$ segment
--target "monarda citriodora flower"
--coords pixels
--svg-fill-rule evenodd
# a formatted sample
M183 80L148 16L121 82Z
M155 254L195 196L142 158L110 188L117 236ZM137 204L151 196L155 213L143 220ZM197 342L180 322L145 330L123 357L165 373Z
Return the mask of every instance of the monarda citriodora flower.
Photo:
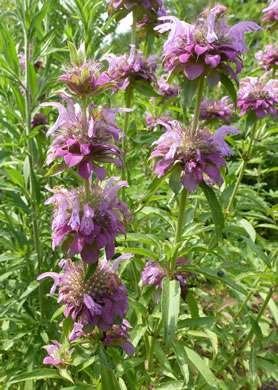
M209 100L209 99L205 97L202 103L201 102L199 120L213 121L218 120L222 121L226 123L230 123L233 110L233 105L229 104L228 98L226 96L219 100L215 99Z
M118 317L123 319L128 309L127 291L118 275L117 270L120 259L119 257L111 266L107 260L101 260L92 276L85 280L84 267L82 263L74 263L69 259L60 261L59 266L64 269L61 273L49 272L44 273L39 276L38 280L48 277L53 278L54 284L49 294L53 295L58 285L59 288L58 302L66 305L64 313L65 317L71 316L73 320L79 321L81 324L88 325L92 328L95 326L102 330L110 330Z
M118 10L124 9L131 10L133 7L138 6L145 9L146 10L151 10L158 11L162 6L163 5L162 0L107 0L107 2L112 9L113 6L113 9ZM111 13L111 8L110 11Z
M118 57L112 54L108 54L103 57L103 59L109 61L109 67L107 73L110 79L116 84L117 88L125 90L129 84L138 80L145 80L156 84L157 80L156 77L157 63L155 62L156 56L151 56L146 59L142 56L142 51L137 51L135 45L130 45L131 49L130 52L130 56L122 55Z
M264 47L264 50L261 50L256 53L255 54L256 59L257 58L259 65L266 69L268 71L277 67L278 67L278 47L276 46L272 43L269 44Z
M275 25L278 21L278 0L271 0L269 6L262 10L264 11L261 12L265 13L265 14L262 19L263 22L268 23L275 23Z
M251 77L247 77L242 79L240 83L240 88L238 92L238 106L241 110L240 115L243 115L251 111L255 112L258 119L263 119L268 113L272 116L275 116L277 112L276 106L278 102L277 80L269 80L266 82L263 78Z
M115 145L111 145L111 141L119 142L119 137L125 136L115 122L116 114L120 111L124 111L129 110L117 107L112 109L105 107L96 108L92 105L89 106L88 118L85 123L81 112L81 108L77 103L75 106L69 98L61 96L68 104L68 110L61 103L42 103L41 106L52 106L58 108L59 112L58 118L54 125L46 134L48 136L56 132L57 136L54 140L48 152L46 164L52 163L55 158L62 157L65 163L61 165L60 171L70 168L74 166L78 166L78 172L81 177L87 180L91 177L92 172L96 175L99 180L103 180L107 173L105 168L98 163L114 162L118 168L123 166L123 160L121 152ZM117 158L112 157L114 154Z
M100 249L105 248L106 258L111 259L115 251L114 242L116 235L120 232L125 235L125 230L123 220L131 220L131 214L125 203L118 200L117 195L118 190L124 186L128 186L127 182L121 181L113 186L113 182L118 178L113 177L108 180L103 189L97 184L87 195L84 188L74 189L70 191L66 190L63 185L53 189L47 188L55 194L44 203L47 204L53 204L55 210L52 223L53 243L52 245L53 249L62 242L65 237L66 239L63 243L63 250L70 256L80 253L83 260L87 263L92 263L97 261L100 255Z
M43 363L44 364L51 364L59 368L63 368L71 362L71 355L73 351L73 349L69 350L68 348L63 348L61 344L55 340L51 340L53 344L47 346L46 348L48 355L48 356L44 358Z
M240 133L238 129L228 126L221 126L213 135L208 128L197 128L195 135L191 134L191 128L187 129L179 124L176 120L168 124L164 124L167 130L158 140L153 143L157 145L149 159L158 158L156 166L156 172L159 178L164 176L173 166L178 166L181 171L181 183L188 191L192 192L196 190L200 182L206 179L205 175L214 182L221 185L223 180L220 174L220 169L227 165L223 156L231 156L232 152L227 144L224 140L225 136L229 133Z
M171 30L168 39L164 45L163 53L164 57L163 63L165 68L169 71L169 78L172 73L183 73L188 79L193 80L197 78L203 73L208 74L211 81L213 78L213 84L219 81L221 71L228 74L233 78L237 79L237 75L242 69L242 54L248 50L244 37L244 33L263 29L253 22L241 22L233 26L229 26L226 21L227 18L217 19L218 8L212 8L209 13L207 19L199 19L196 25L192 25L180 20L173 16L167 16L159 18L164 22L169 21L154 28L162 33L166 31ZM236 69L232 69L230 64L234 64Z

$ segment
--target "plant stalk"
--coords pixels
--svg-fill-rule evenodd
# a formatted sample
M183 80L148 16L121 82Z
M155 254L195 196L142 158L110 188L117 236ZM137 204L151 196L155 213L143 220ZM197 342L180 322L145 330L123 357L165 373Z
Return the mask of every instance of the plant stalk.
M204 75L201 75L199 78L197 89L196 98L196 103L194 112L194 116L193 120L191 133L193 137L195 135L198 123L200 110L200 106L201 104L203 91L204 85Z
M32 212L32 225L34 245L35 250L37 254L38 264L38 275L42 272L43 265L43 261L42 256L40 245L40 236L38 224L38 208L36 196L34 176L33 170L34 162L33 163L32 145L33 141L30 137L28 144L28 156L30 171L30 190L31 198L30 200ZM26 134L28 138L31 133L31 110L30 87L29 62L30 56L30 51L29 32L25 29L24 33L25 49L26 62L25 71L25 98L25 114ZM45 317L44 300L44 294L42 285L40 284L38 289L39 297L39 303L41 315L41 321Z
M256 131L256 122L255 122L251 131L251 137L247 152L244 158L243 159L239 175L236 182L234 189L227 208L226 211L229 212L233 203L235 197L244 174L244 172L250 158L255 137Z
M153 354L156 341L157 338L160 332L162 325L162 320L159 320L156 327L154 331L154 335L152 337L151 343L149 351L148 362L148 371L150 371L152 370L153 360Z
M215 4L216 1L214 0L209 0L209 10L213 8L214 8Z

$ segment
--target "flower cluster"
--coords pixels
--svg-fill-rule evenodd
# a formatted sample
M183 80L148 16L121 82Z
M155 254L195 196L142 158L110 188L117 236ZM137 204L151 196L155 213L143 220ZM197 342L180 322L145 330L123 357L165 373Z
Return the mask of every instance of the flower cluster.
M264 49L265 50L261 50L256 53L255 54L256 59L257 58L259 65L266 69L268 71L273 68L278 67L278 49L273 43L269 43L271 44L266 45Z
M240 83L240 88L238 92L238 106L241 110L240 115L244 115L247 111L251 111L255 112L258 119L263 119L268 113L272 116L275 116L277 112L276 106L278 103L278 98L277 81L271 79L266 82L263 78L251 77L247 77L242 79Z
M165 123L170 124L170 123L172 120L172 118L166 113L160 115L158 119L153 116L148 112L146 112L146 122L149 128L153 130L156 130L161 127L161 123Z
M60 261L59 266L63 269L61 273L49 272L44 273L39 276L38 280L48 277L53 278L54 283L49 295L53 295L57 287L59 287L58 302L66 305L64 313L65 317L71 316L73 320L85 325L89 325L92 329L96 326L102 330L111 330L114 323L117 317L123 319L128 308L127 291L118 275L117 270L121 256L111 266L107 260L100 261L95 271L91 277L86 281L83 264L79 263L74 263L69 259ZM126 259L130 255L124 255Z
M53 344L49 345L46 347L48 355L48 356L44 358L43 363L46 364L51 364L60 368L64 368L67 364L69 364L71 359L71 355L73 351L73 349L69 350L68 348L63 348L61 344L55 340L51 340Z
M59 112L58 119L47 133L47 137L55 132L58 134L54 140L48 152L47 161L48 166L56 157L63 157L64 163L61 167L60 171L78 165L78 172L81 177L87 180L91 177L92 172L96 175L99 180L105 179L107 173L105 168L98 165L101 163L114 162L118 168L123 165L123 160L121 152L116 146L111 144L112 139L119 144L119 137L125 137L115 122L115 117L118 112L128 110L117 107L113 109L109 109L105 106L100 108L90 105L88 111L88 118L85 123L81 108L77 103L74 107L72 100L65 96L61 96L68 104L68 110L61 103L42 103L41 106L52 106L58 108Z
M199 119L200 121L204 120L209 121L218 120L222 121L226 123L230 123L233 110L233 105L228 103L230 102L229 101L227 97L227 95L220 100L215 99L209 100L206 96L204 99L202 103L201 103Z
M44 203L47 204L53 204L55 208L52 225L53 237L53 249L62 242L65 237L67 237L63 244L63 248L69 256L80 253L83 260L87 263L92 263L98 260L100 255L100 249L105 248L106 258L111 259L115 252L114 242L116 235L120 232L125 234L125 229L122 219L129 221L131 216L126 204L117 199L117 193L120 188L124 186L128 186L126 181L121 181L113 186L113 182L118 178L113 177L108 180L103 190L98 185L87 194L84 188L74 189L68 191L62 185L53 189L47 188L55 194Z
M158 94L159 94L170 99L171 98L178 96L179 90L180 89L178 85L173 83L168 83L167 81L167 77L166 75L162 75L158 81Z
M102 58L109 62L109 67L107 73L108 77L115 83L118 89L126 89L128 85L132 82L136 82L136 80L146 80L151 83L152 82L156 84L157 81L156 76L157 64L155 60L158 57L152 56L147 59L144 58L141 51L137 51L135 45L130 45L131 49L130 52L130 56L123 55L118 57L112 54L107 54Z
M214 77L214 84L220 79L220 73L224 72L228 74L233 78L237 78L237 74L242 70L242 54L248 50L244 37L244 33L263 29L253 22L241 22L231 27L227 23L225 18L217 20L218 8L214 8L209 11L207 19L199 19L196 25L192 25L180 20L173 16L168 16L162 17L159 19L166 22L154 28L162 33L169 30L171 31L164 45L163 53L164 57L163 63L169 74L168 78L173 73L184 73L187 78L191 80L198 78L202 73L209 74L210 80ZM235 70L229 65L234 64Z
M268 23L275 23L275 25L278 21L278 0L270 0L270 2L269 6L262 10L264 11L261 12L265 13L265 14L262 19L263 22Z
M224 140L225 136L229 133L240 133L238 129L228 126L222 126L212 135L208 128L201 129L199 127L193 135L189 127L189 130L182 126L175 120L170 124L163 123L167 130L158 140L154 142L157 146L150 156L150 159L157 158L159 159L156 165L156 172L159 177L163 177L170 169L176 165L181 169L181 183L188 191L192 192L196 190L200 182L205 179L204 174L208 176L212 181L220 185L222 184L223 180L220 174L220 169L226 165L223 155L228 156L232 155L232 151Z
M219 3L218 3L214 5L215 14L215 18L217 19L223 16L224 16L227 11L227 7ZM203 18L208 18L209 14L209 7L207 7L203 10L205 11L202 11L200 16Z
M162 9L162 0L107 0L107 3L108 1L110 7L113 7L113 9L118 10L124 9L131 10L133 7L138 6L143 8L146 10L151 10L158 11L161 7Z

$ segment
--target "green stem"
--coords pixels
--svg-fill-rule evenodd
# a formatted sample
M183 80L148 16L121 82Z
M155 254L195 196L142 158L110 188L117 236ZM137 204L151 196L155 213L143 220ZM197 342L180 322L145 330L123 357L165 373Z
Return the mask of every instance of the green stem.
M272 75L272 79L275 79L276 69L276 65L273 66Z
M124 180L128 179L129 181L129 174L128 169L126 163L126 157L128 146L128 141L127 136L129 121L130 111L126 112L125 113L124 127L123 132L125 136L124 136L122 141L122 145L124 160L124 166L122 170L122 179ZM130 108L132 102L133 90L132 86L128 86L128 87L125 93L126 108ZM123 196L125 195L124 187L122 191Z
M162 320L159 320L156 327L154 331L154 335L152 337L151 343L149 351L148 362L148 371L150 371L152 370L153 360L153 354L156 341L157 338L160 332L162 325Z
M214 8L215 4L216 1L214 0L209 0L209 10L213 8Z
M188 192L184 187L181 192L180 199L179 209L177 225L176 230L175 241L174 245L176 246L176 245L180 239L182 231L184 218L185 208ZM176 258L176 254L177 250L175 250L175 251L172 258L170 266L170 272L173 272L175 268Z
M244 157L241 165L240 172L235 185L234 189L227 208L227 212L229 212L232 205L237 192L240 184L242 180L246 166L247 165L250 158L255 137L256 131L256 120L255 123L251 131L251 137L247 152Z
M82 114L82 120L84 123L86 127L87 125L87 101L86 96L82 96L81 104Z
M194 136L196 132L197 127L199 118L200 108L201 103L202 99L203 90L204 86L204 75L201 75L199 78L196 96L196 103L194 112L194 116L192 126L191 134Z
M33 170L34 163L33 160L32 148L33 140L29 138L28 147L28 157L30 169L30 186L31 200L30 198L32 213L32 225L34 244L35 250L37 254L38 264L38 275L42 272L43 265L43 261L42 256L40 245L40 236L38 224L39 217L38 212L38 207L36 199L35 181L34 180L35 176ZM29 62L30 54L30 50L29 33L26 29L24 32L25 48L26 63L25 72L25 86L26 90L24 100L25 98L25 112L26 134L28 138L31 133L31 111L30 88ZM44 294L42 285L40 284L38 289L39 295L39 301L41 316L41 321L45 316Z
M84 183L86 198L86 200L88 203L91 196L89 184L89 181L84 179Z
M136 30L137 18L136 7L134 7L133 12L133 20L131 34L131 44L136 45Z
M216 377L221 374L223 370L233 362L233 361L238 355L245 347L252 336L253 334L253 328L251 328L246 337L237 350L220 368L215 374ZM259 312L257 315L256 319L256 323L260 323L259 322L273 294L274 290L272 286L270 286L269 291ZM198 387L197 390L201 390L208 384L204 383Z

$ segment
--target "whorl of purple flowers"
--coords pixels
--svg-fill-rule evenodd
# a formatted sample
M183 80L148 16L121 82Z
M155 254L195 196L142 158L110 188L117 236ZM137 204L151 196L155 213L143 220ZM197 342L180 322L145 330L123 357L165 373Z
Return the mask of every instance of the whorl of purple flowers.
M107 54L102 58L109 62L109 67L107 73L110 79L115 82L118 89L126 89L129 84L133 81L143 79L156 84L157 80L156 77L157 63L155 62L156 56L151 56L147 59L144 58L141 51L137 51L135 45L130 45L131 49L130 52L130 56L122 55L118 57L112 54Z
M120 258L118 258L111 267L107 260L102 260L98 265L93 275L87 280L85 280L84 268L82 263L73 263L70 259L60 261L59 266L64 269L61 273L49 272L44 273L39 276L38 280L48 277L53 278L54 283L49 295L53 295L58 285L59 288L58 302L66 305L64 313L65 317L71 316L73 320L91 327L97 326L102 330L110 330L118 317L123 319L128 308L127 291L118 275L117 270Z
M113 325L112 329L105 332L105 340L104 345L106 346L110 345L119 346L129 355L132 355L134 352L134 347L131 342L127 340L131 337L128 333L128 329L132 327L126 319L124 319L121 325Z
M265 13L265 14L262 19L262 21L269 23L277 23L278 21L278 0L271 0L269 6L262 10L264 11L261 12Z
M242 69L242 54L249 51L245 42L244 33L263 29L253 22L241 22L233 26L229 26L226 22L227 18L217 20L217 8L210 9L210 11L207 19L200 19L195 26L180 20L173 16L169 16L161 17L160 20L166 22L154 28L160 32L170 31L167 41L165 42L163 51L164 59L163 63L165 68L169 71L169 76L173 73L184 73L187 78L191 80L198 78L203 73L208 74L215 79L214 82L219 82L220 72L224 72L237 79L237 75ZM236 69L234 69L228 64L234 64Z
M116 10L124 9L131 10L133 7L138 6L143 7L147 10L153 10L158 11L162 6L162 0L107 0L107 3L111 6Z
M206 96L200 106L200 112L199 119L200 121L205 120L207 121L220 120L226 123L230 123L233 110L233 105L228 103L228 99L226 96L219 100L215 99L209 100Z
M90 193L89 199L87 196L84 188L74 189L68 191L62 185L53 189L47 188L55 194L44 203L53 205L55 209L53 218L52 227L53 241L52 245L53 249L62 242L65 237L67 237L63 244L63 250L66 251L68 256L80 253L83 260L87 263L94 263L99 259L100 253L100 249L105 248L106 258L111 259L115 251L114 242L116 235L120 232L125 234L125 230L123 220L131 220L131 214L125 203L118 200L117 193L121 187L128 186L126 181L121 181L113 186L113 182L119 178L111 177L105 185L103 191L98 184Z
M149 127L153 130L158 130L156 129L161 128L161 122L169 124L173 119L166 113L160 115L158 119L157 119L148 112L146 112L146 122Z
M268 113L272 116L275 116L277 112L275 105L278 105L278 93L276 83L277 85L277 80L268 80L266 83L263 78L251 77L247 77L242 79L240 83L240 88L238 92L238 106L241 110L240 115L244 115L246 112L251 111L255 112L258 119L263 119Z
M58 119L46 135L49 136L55 132L58 133L49 150L46 161L48 165L57 157L62 157L65 164L64 168L78 165L78 172L81 177L87 180L90 178L92 171L96 175L99 180L103 180L107 173L105 168L99 165L99 163L114 162L118 168L123 165L123 159L120 150L114 145L110 144L113 139L118 144L119 138L125 136L115 122L116 114L120 111L124 111L129 110L117 107L110 109L105 106L101 108L95 109L93 105L89 105L88 120L86 124L83 120L80 107L78 104L74 106L73 102L67 96L61 96L68 103L68 110L61 103L42 103L41 106L52 106L59 109L59 114ZM111 157L112 154L118 158Z
M224 15L227 11L227 7L219 3L216 3L214 7L215 13L216 20L217 19L221 17L224 16ZM202 11L200 16L204 18L207 18L209 15L209 11L210 13L209 7L207 7L203 10L205 11Z
M83 97L88 96L92 97L96 96L100 94L106 90L114 87L114 85L109 78L106 72L100 73L102 66L99 62L90 60L81 64L70 66L66 68L66 73L58 78L59 81L63 81L67 86L73 95L78 97L83 96Z
M271 44L266 45L264 49L265 50L261 50L256 53L255 54L256 59L257 58L259 65L266 69L268 71L273 68L278 67L278 47L276 47L273 43L269 43Z
M57 367L62 368L66 367L66 365L70 362L73 349L69 350L65 348L63 348L61 344L55 340L51 340L53 344L47 346L47 350L48 356L44 358L43 363L44 364L51 364Z
M236 128L228 126L222 126L213 134L206 128L202 129L198 128L193 136L190 130L183 127L175 119L171 124L161 123L168 130L158 140L153 143L157 145L149 159L158 158L156 166L156 172L159 178L164 176L174 165L178 165L181 170L181 183L188 191L192 192L196 190L200 182L205 179L204 173L214 182L221 185L223 180L220 174L220 170L226 163L223 155L228 156L232 155L232 151L224 140L225 136L229 133L241 133Z
M167 77L166 75L162 75L158 81L158 94L159 94L166 97L170 99L171 98L178 96L179 91L180 87L176 84L167 82Z

